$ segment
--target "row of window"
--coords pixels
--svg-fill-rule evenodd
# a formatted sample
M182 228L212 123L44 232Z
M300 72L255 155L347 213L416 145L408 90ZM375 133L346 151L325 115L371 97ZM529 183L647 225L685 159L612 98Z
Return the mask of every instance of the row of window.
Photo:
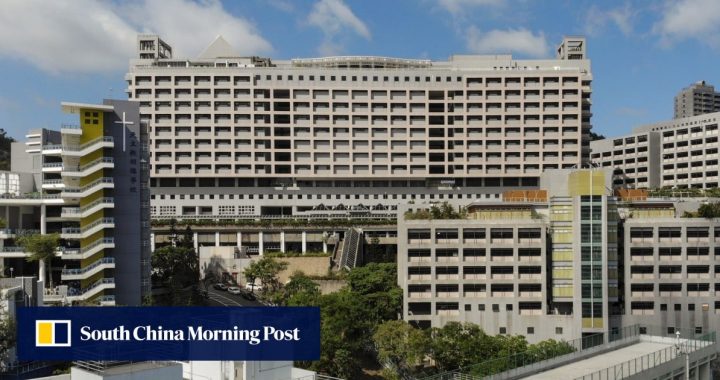
M253 78L257 81L306 81L337 81L388 82L463 82L463 76L445 76L439 75L427 76L390 76L368 75L305 75L285 74L265 75L255 74ZM482 84L483 80L487 85L497 85L504 84L513 86L522 84L527 85L538 85L542 83L548 85L557 85L562 81L562 85L577 85L580 78L576 76L559 77L553 76L549 77L468 77L466 82L470 85ZM194 85L208 85L212 82L216 85L231 85L231 76L214 76L154 76L155 86L170 83L174 80L175 85L185 85L194 81ZM153 76L136 76L134 81L137 86L147 85L153 83ZM234 76L232 80L233 85L250 84L250 76ZM280 96L285 96L285 90L289 94L290 90L276 89ZM583 85L589 85L589 81L583 81Z

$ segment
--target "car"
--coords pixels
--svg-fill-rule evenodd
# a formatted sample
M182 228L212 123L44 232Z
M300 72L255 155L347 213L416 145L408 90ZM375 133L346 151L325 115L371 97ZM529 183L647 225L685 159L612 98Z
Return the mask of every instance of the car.
M262 284L258 284L248 283L245 285L245 289L252 291L257 291L262 290Z
M241 290L240 288L235 286L230 286L232 287L228 287L227 290L229 293L237 295L241 294Z
M257 299L254 293L247 291L243 291L241 294L242 297L247 300L254 301Z
M222 290L224 291L228 289L228 288L225 284L221 283L217 283L213 285L214 288L218 290Z

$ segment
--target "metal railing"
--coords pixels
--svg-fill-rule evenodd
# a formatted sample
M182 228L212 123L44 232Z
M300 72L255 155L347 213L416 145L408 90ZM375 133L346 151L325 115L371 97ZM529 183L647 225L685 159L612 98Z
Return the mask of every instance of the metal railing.
M114 264L115 262L114 258L110 257L105 257L96 261L87 267L75 269L63 269L62 272L63 275L77 275L85 273L90 271L97 267L98 267L104 264Z
M673 345L660 350L627 361L574 379L575 380L621 380L638 374L649 369L704 348L711 347L714 351L714 346L716 339L716 333L712 332L695 339L685 339L677 346Z
M80 145L73 144L73 145L67 144L69 145L59 146L64 150L70 152L76 152L81 151L86 148L98 143L107 142L112 142L114 141L112 136L102 136L97 138Z
M110 184L114 183L114 181L112 177L104 177L102 178L97 180L83 187L79 188L66 188L62 191L65 193L81 193L90 189L100 184L110 183Z
M114 204L114 198L110 197L106 197L99 199L88 204L81 208L77 207L65 207L61 209L61 214L80 214L86 211L99 204Z
M28 193L22 194L17 195L13 194L0 194L0 199L60 199L59 195L53 195L38 193Z
M63 256L65 256L70 259L74 258L71 256L80 256L102 244L114 244L114 238L110 237L106 237L97 240L85 247L81 249L75 248L63 248L61 251Z
M107 218L102 218L95 221L81 228L75 227L70 227L62 228L61 231L62 234L80 234L86 232L95 227L102 224L114 224L114 218L106 217Z
M98 159L97 159L85 164L76 166L69 168L66 169L66 171L71 172L81 172L93 166L104 163L114 163L114 161L112 157L102 157Z

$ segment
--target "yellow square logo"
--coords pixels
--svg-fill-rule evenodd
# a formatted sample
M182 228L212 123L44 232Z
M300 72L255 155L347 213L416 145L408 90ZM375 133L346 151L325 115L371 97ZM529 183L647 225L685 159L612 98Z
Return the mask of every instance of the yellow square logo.
M71 320L36 320L36 347L71 347Z

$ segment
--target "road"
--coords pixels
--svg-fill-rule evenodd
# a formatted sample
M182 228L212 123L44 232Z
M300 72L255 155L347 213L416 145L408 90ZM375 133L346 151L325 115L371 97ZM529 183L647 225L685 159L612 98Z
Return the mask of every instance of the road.
M244 298L240 295L236 295L229 293L225 291L214 289L211 285L208 289L209 297L209 305L214 306L266 306L258 301L251 301Z

